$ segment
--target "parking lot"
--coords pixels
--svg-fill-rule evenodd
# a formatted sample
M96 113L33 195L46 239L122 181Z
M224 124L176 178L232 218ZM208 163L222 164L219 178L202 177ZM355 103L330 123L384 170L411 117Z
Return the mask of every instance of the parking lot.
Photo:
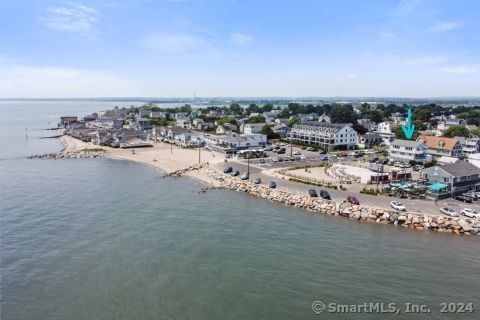
M464 208L470 208L480 212L480 199L471 204L464 203L456 200L450 199L440 201L436 203L430 199L400 199L381 195L375 196L347 190L348 191L336 190L331 188L317 187L296 182L289 181L287 177L277 175L271 172L276 171L267 169L277 169L295 166L302 166L321 163L323 155L318 152L314 152L293 148L293 152L300 151L306 160L298 161L292 161L274 162L273 158L280 156L289 157L290 153L278 155L269 151L269 157L264 159L265 163L261 163L261 159L241 160L236 160L230 159L228 162L217 164L218 169L222 171L226 167L230 166L240 171L240 174L247 172L249 166L250 180L258 178L262 179L262 184L267 185L271 181L276 181L278 189L289 192L293 192L301 194L308 194L308 190L313 188L317 190L324 189L330 193L333 201L342 202L349 196L355 196L359 201L361 205L378 208L391 209L390 204L392 200L400 201L405 206L408 211L414 212L434 214L440 214L440 207L448 207L454 210L458 213ZM359 161L350 157L332 157L330 153L328 163L334 163L354 161ZM375 188L375 184L370 187ZM291 151L288 147L287 151Z

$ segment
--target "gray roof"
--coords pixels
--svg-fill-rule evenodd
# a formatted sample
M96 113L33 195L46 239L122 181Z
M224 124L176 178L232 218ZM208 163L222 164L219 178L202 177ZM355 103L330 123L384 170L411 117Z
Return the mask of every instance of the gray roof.
M406 140L396 139L391 143L392 147L393 145L397 145L405 147L409 147L416 148L422 144L423 144L423 141L418 141Z
M455 177L469 176L477 174L480 174L480 169L473 165L467 162L461 161L451 164L446 164L439 167L439 168L443 170L449 174Z
M306 125L319 126L319 127L332 128L340 129L346 126L352 126L352 124L350 123L331 123L315 121L310 121L305 123Z

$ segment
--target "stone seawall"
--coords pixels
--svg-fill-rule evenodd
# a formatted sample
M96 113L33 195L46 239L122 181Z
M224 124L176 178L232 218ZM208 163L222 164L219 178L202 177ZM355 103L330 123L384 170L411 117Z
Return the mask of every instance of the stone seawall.
M241 192L277 203L304 209L313 212L322 213L330 215L340 216L361 221L396 225L407 228L419 230L430 230L448 233L472 235L480 235L480 221L475 219L459 217L455 218L443 216L426 214L406 212L400 212L391 210L366 207L359 205L354 205L347 203L338 203L320 198L314 198L307 195L302 195L269 188L263 185L256 185L251 182L243 181L239 179L219 172L213 169L207 169L207 175L215 180L222 186L231 190Z

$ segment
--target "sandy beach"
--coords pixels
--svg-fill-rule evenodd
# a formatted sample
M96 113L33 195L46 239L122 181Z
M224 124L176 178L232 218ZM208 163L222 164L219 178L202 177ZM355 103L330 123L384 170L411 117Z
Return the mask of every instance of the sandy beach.
M113 159L132 161L152 166L157 168L167 173L186 168L199 164L199 153L198 149L192 149L182 148L178 146L160 142L154 143L153 147L129 149L114 148L96 145L90 142L85 142L67 135L60 137L65 146L64 152L78 152L85 149L96 148L101 148L105 150L105 157ZM210 151L201 150L200 155L200 162L204 164L210 164L220 162L224 160ZM208 166L203 169L189 172L186 175L209 184L214 183L206 174L205 170Z

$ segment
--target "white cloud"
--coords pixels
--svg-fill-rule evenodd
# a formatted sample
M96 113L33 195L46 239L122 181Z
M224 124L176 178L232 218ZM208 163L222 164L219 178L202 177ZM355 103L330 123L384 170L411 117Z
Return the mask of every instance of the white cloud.
M139 84L133 82L128 78L115 72L108 70L79 69L50 66L34 66L10 64L0 65L0 97L83 97L106 96L125 96L138 94Z
M239 33L232 33L229 38L230 42L236 45L247 45L252 42L254 41L254 37L250 35Z
M154 34L146 37L140 41L140 45L146 48L157 51L175 52L191 50L200 48L205 47L208 43L207 39L201 36L193 34L183 33L178 33L174 34Z
M447 32L461 27L462 25L461 23L453 22L442 22L434 25L429 28L428 29L429 32Z
M460 66L451 66L442 68L441 71L444 72L453 74L458 75L464 75L475 74L480 72L480 68L475 66L472 66L462 65Z
M354 73L349 73L345 75L345 78L351 79L358 78L358 75Z
M39 19L45 28L57 31L70 32L75 32L90 36L94 32L94 28L98 21L98 12L96 9L80 4L70 3L66 6L60 7L51 7L47 9L47 14Z

